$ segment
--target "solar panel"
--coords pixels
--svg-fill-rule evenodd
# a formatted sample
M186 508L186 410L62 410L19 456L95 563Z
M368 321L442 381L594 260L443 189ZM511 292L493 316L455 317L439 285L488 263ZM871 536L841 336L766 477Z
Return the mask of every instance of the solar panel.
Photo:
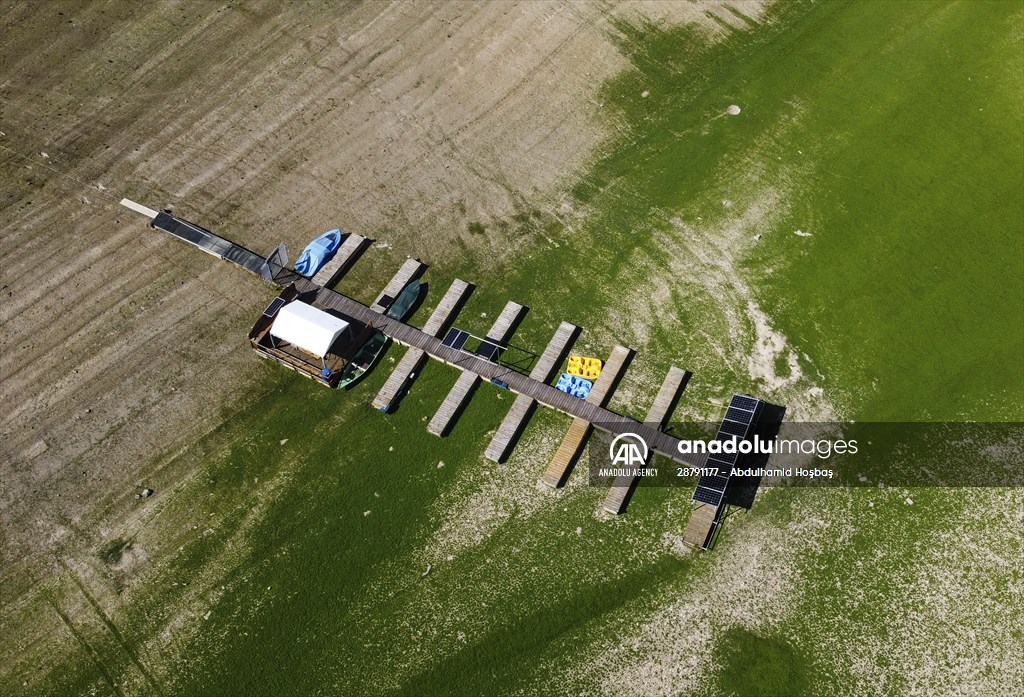
M736 407L750 412L754 412L759 403L757 399L747 396L737 394L732 397L730 404L730 408Z
M693 500L700 503L706 503L715 506L719 506L724 496L725 492L707 489L702 486L698 485L693 496Z
M445 337L442 341L443 345L456 349L461 349L469 337L469 333L454 327L449 329Z
M734 407L730 407L726 412L725 419L742 423L749 423L753 415L753 412Z
M484 340L476 350L477 354L491 361L497 361L500 355L502 348L501 346L489 340Z
M274 317L280 309L286 302L283 298L278 297L273 299L264 311L262 316L270 317Z
M749 427L749 423L741 423L727 420L722 423L719 430L719 435L725 434L730 435L734 435L740 438L744 437Z
M717 468L717 473L705 475L698 480L693 496L693 501L718 506L722 504L731 474L731 470L738 458L738 453L716 453L709 456L707 461L709 465ZM726 442L736 439L746 439L760 402L756 399L737 394L733 396L726 413L726 417L720 426L715 440Z
M723 453L724 454L716 454L709 456L708 461L712 466L729 469L735 462L735 455Z

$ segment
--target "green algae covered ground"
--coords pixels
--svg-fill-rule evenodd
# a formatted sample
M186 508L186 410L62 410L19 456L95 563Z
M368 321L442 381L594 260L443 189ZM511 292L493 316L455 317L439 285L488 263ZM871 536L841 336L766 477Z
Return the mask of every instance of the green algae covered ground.
M166 643L144 691L167 694L808 694L1008 694L1022 678L1019 490L778 490L763 492L752 511L732 517L712 554L686 555L677 542L689 510L686 490L641 489L622 519L595 514L604 492L588 488L580 471L558 495L534 487L569 420L541 410L508 464L490 464L481 454L512 399L484 384L448 439L438 440L424 429L456 372L430 363L397 413L384 417L368 405L404 348L392 347L382 366L351 392L332 393L268 364L266 394L229 419L182 500L197 521L216 516L211 532L184 545L135 596L124 644L145 647L162 631L161 613L212 560L230 558L231 570L197 598L191 625ZM718 412L709 402L743 389L787 405L796 417L868 420L1024 420L1024 184L1023 9L1019 2L781 2L764 20L712 44L694 30L620 24L616 32L632 65L601 92L615 134L589 168L565 186L572 214L539 211L507 222L529 248L515 268L481 274L471 266L430 269L433 292L413 322L422 322L452 276L472 279L481 287L462 314L467 330L482 330L509 297L533 307L515 343L541 349L561 318L585 326L584 345L600 355L622 340L640 353L613 407L641 415L660 376L672 363L696 370L681 412L710 418ZM73 653L50 691L72 695L97 684L96 663ZM268 491L266 507L253 511L251 493Z

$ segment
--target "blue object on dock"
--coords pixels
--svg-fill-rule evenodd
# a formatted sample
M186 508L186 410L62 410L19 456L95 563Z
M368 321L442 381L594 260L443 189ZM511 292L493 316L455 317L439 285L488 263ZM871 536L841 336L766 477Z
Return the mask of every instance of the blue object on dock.
M327 232L312 241L304 250L295 264L294 270L308 277L314 276L326 262L330 259L340 246L341 236L341 229L335 229Z
M583 378L566 373L562 373L555 387L557 389L577 398L585 399L593 387L593 383Z
M490 382L500 388L508 390L510 385L506 382L498 378L491 378Z

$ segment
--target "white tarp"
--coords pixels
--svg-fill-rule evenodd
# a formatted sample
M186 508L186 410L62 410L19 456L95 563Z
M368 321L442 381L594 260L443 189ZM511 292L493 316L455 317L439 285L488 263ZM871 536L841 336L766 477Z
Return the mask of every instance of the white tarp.
M330 314L299 301L295 301L285 305L280 309L269 333L274 337L298 347L318 357L323 358L335 341L348 327L349 323Z

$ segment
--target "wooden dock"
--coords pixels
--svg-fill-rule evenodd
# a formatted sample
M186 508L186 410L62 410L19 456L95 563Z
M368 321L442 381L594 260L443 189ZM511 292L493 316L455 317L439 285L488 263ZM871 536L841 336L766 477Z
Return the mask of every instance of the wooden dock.
M472 371L463 371L428 424L428 432L440 436L446 435L451 428L456 418L460 414L479 385L480 376ZM499 346L505 346L526 313L527 308L513 301L509 301L486 335L487 340Z
M591 432L594 421L577 417L570 426L562 442L548 466L541 479L543 483L553 488L562 486L576 463ZM635 352L631 349L616 345L604 366L591 391L584 402L606 413L604 407L610 399L615 388L619 383Z
M535 409L536 403L530 396L519 394L485 451L485 456L496 462L503 462L509 455ZM580 332L580 328L567 322L562 322L530 373L530 378L548 384L557 372Z
M433 311L422 331L436 338L451 323L475 287L461 279L456 279ZM419 371L426 359L426 355L421 349L409 348L373 401L373 406L378 409L384 409L390 405L412 374Z
M445 398L428 425L427 430L434 435L441 436L447 435L455 420L479 385L480 376L470 371L463 371Z
M325 287L333 286L350 268L370 244L370 240L361 235L350 232L335 254L312 278L313 282Z
M447 295L422 331L383 314L405 286L427 268L419 260L408 259L371 307L324 287L324 277L329 284L350 261L364 241L354 234L345 241L350 246L313 281L287 268L273 267L257 254L217 236L203 228L163 212L156 211L124 198L121 204L150 218L150 226L160 228L208 253L235 264L269 282L295 286L295 291L317 308L333 311L383 333L396 343L410 348L394 373L394 395L424 357L430 357L463 371L450 396L472 391L459 386L484 379L499 382L518 396L506 420L512 423L524 422L538 403L573 417L573 422L542 480L554 487L562 485L593 427L614 435L631 432L644 440L650 451L680 464L700 468L708 466L708 454L680 454L679 439L662 431L660 425L643 424L605 408L634 352L617 346L585 401L556 390L540 373L549 369L543 357L528 377L493 360L493 356L476 355L444 345L439 336L450 313L457 307L464 289L454 293L450 308L440 312L449 301ZM709 544L723 508L698 503L683 536L687 543L702 549ZM487 337L495 343L506 344L525 308L510 302ZM664 412L666 419L674 404L668 385L674 378L671 372L648 415ZM613 499L611 508L620 509ZM451 401L464 402L465 396Z
M513 301L509 301L486 335L488 340L500 346L505 346L529 309Z
M573 421L555 454L548 466L541 479L543 483L552 488L557 488L562 486L575 465L592 430L592 424L584 419L576 417Z
M409 258L403 264L369 309L378 313L384 313L401 291L408 283L421 275L427 269L426 265L416 259Z
M455 279L423 327L422 331L432 336L439 337L454 319L474 289L473 285L459 279Z
M683 535L683 539L685 543L698 549L705 549L715 529L721 509L709 504L702 503L695 506Z
M632 349L617 345L604 365L601 372L586 399L587 402L602 407L606 406L611 397L614 390L619 383L635 353Z
M671 367L648 412L645 423L650 424L656 424L658 429L663 428L669 419L677 404L685 388L691 374L675 366ZM603 506L605 510L613 514L618 515L624 512L633 493L639 482L640 477L617 477L612 484Z
M373 407L379 410L386 409L398 395L399 392L409 379L412 374L420 371L428 358L422 350L414 348L409 348L374 399L372 403Z

